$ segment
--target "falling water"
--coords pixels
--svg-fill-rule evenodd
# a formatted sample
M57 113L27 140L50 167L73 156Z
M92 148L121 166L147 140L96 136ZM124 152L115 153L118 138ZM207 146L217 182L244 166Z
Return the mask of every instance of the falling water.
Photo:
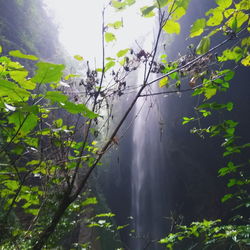
M163 208L159 203L165 198L161 195L160 188L160 173L164 162L162 158L163 152L161 141L163 135L164 125L162 116L160 112L160 105L159 98L155 98L151 96L139 98L135 106L134 113L137 115L134 123L132 140L133 146L131 173L132 198L131 205L131 209L132 217L134 218L135 240L132 240L132 249L143 249L151 244L150 249L154 249L151 243L159 237L159 232L161 232L160 225L164 213ZM146 51L150 51L153 44L153 38L147 37L146 41L142 46ZM144 71L143 66L138 73L138 84L143 83ZM155 86L146 90L145 93L150 93L158 88Z

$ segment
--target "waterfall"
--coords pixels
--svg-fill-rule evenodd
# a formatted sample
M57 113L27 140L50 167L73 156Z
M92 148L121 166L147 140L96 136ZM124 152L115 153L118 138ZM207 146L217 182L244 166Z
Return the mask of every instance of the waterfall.
M134 220L135 239L131 240L132 249L144 249L147 245L151 245L148 249L154 249L151 244L158 239L163 218L164 212L164 206L159 204L165 199L161 191L161 170L164 166L163 155L162 139L164 130L164 125L162 116L160 109L161 101L159 101L159 97L148 96L139 98L134 109L134 114L136 118L134 122L132 140L133 147L131 167L131 214ZM142 46L146 51L150 51L153 44L153 35L151 39L149 36ZM138 70L137 84L142 84L144 75L144 67ZM157 85L146 89L145 93L149 93L152 91L157 90ZM158 245L155 249L159 249Z

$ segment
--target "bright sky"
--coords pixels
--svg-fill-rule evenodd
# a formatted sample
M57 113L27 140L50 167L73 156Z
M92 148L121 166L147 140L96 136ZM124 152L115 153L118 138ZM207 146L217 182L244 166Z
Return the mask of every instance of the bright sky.
M102 50L101 43L102 10L105 5L106 0L43 0L46 4L50 13L54 17L59 29L59 38L61 42L71 56L78 54L88 59L99 58ZM108 7L105 18L105 23L115 22L122 19L125 27L115 31L111 30L109 31L115 33L117 40L116 44L112 44L113 50L109 45L108 53L112 53L115 47L116 52L120 49L124 49L132 45L137 38L144 35L148 37L153 28L154 22L154 18L141 18L139 8L144 6L148 3L152 3L152 0L144 0L142 4L140 1L125 11L119 12L114 11L112 8Z

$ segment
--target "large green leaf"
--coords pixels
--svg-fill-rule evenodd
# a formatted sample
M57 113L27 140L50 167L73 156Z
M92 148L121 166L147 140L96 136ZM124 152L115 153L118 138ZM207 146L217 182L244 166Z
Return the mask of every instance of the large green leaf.
M50 100L54 102L61 102L63 103L67 101L68 99L69 98L60 91L49 91L47 92L45 97Z
M227 26L233 28L234 23L237 23L237 28L240 28L248 19L249 21L249 15L241 11L237 12L234 13L234 14L226 23Z
M171 16L172 20L176 21L180 19L180 18L186 14L186 10L182 7L178 7Z
M142 14L142 16L147 17L152 17L156 14L152 11L157 7L154 5L150 6L145 6L140 9Z
M249 0L242 0L238 3L235 3L235 6L237 10L250 10L250 7Z
M97 197L90 197L88 198L80 204L84 205L82 206L94 205L92 204L97 204L98 202L96 198Z
M174 2L175 5L179 7L183 7L186 11L187 10L190 0L175 0L171 2Z
M225 9L231 6L231 5L233 1L231 0L216 0L216 2L221 8Z
M29 80L22 80L24 81L19 81L19 85L23 88L29 90L34 90L36 87L36 83L33 82Z
M9 71L8 72L10 77L15 81L22 87L25 89L27 89L31 90L35 89L36 85L35 83L31 81L26 79L29 73L23 66L18 63L14 62L10 62L8 66Z
M105 35L105 41L107 42L111 42L116 40L116 38L114 34L109 32L106 32Z
M36 73L34 77L32 79L33 82L44 84L47 83L58 83L60 80L63 74L63 69L64 71L65 66L61 64L55 64L44 62L39 62L36 64L37 68Z
M217 90L218 89L214 88L207 87L204 89L205 93L204 94L207 100L209 99L216 94Z
M248 56L242 59L241 62L244 66L250 66L250 55L248 55Z
M33 55L28 55L24 54L20 51L18 50L14 50L16 51L10 51L9 54L11 56L25 59L32 60L39 60L39 58Z
M199 54L203 54L209 51L210 45L210 38L206 36L202 38L196 49L196 53Z
M14 180L6 180L4 183L5 186L9 189L13 191L17 190L19 187L19 182Z
M0 44L0 55L2 52L2 46Z
M223 20L223 15L221 10L219 9L221 8L214 8L216 9L211 9L207 12L206 13L207 17L209 15L211 15L207 22L207 25L210 26L216 26L221 24Z
M122 27L123 26L123 22L121 21L117 21L113 23L109 23L108 26L114 28L114 29L118 29Z
M117 55L116 53L117 57L122 57L126 55L130 49L128 47L127 49L119 50L121 51L117 52Z
M198 36L203 33L204 29L206 25L206 19L204 18L200 18L202 19L197 19L193 24L191 27L190 34L191 39L193 37Z
M110 62L106 63L105 68L105 73L107 71L115 65L115 62L113 61L108 61Z
M23 114L22 112L18 111L16 111L8 117L9 123L14 124L14 127L15 131L18 131L18 133L17 137L22 137L26 135L30 132L36 127L38 119L38 117L32 113L28 114Z
M9 74L12 79L19 83L20 82L25 81L23 80L27 80L25 79L28 75L28 71L24 70L26 69L22 70L20 70L16 69L18 70L13 70L9 71Z
M233 50L227 49L223 51L222 56L218 57L218 61L222 62L224 61L231 60L235 60L237 62L241 60L243 55L243 51L241 47L236 46Z
M127 2L122 2L114 0L111 1L113 2L111 2L113 7L117 9L117 10L121 10L125 8L127 4L125 3Z
M67 101L66 102L61 104L61 107L68 111L69 113L76 114L83 114L84 116L90 118L88 119L93 119L98 117L98 114L96 114L87 108L87 106L83 104L77 104Z
M159 81L159 87L162 88L163 86L167 86L169 81L169 78L167 77L165 77Z
M172 20L167 20L163 28L164 31L171 34L174 33L179 34L180 32L180 25L179 23Z
M21 101L25 101L29 99L30 93L29 92L17 86L18 85L14 83L6 80L0 80L0 97L4 97L6 100L6 98L11 102Z

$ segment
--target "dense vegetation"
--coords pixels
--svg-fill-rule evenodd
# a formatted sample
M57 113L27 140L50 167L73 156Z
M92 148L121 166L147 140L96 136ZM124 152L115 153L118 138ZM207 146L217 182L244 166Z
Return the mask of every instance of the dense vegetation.
M249 1L216 0L216 7L207 11L205 17L195 21L190 30L190 38L200 37L200 42L195 46L190 45L190 52L172 62L168 62L167 55L162 54L157 59L160 36L162 32L179 35L181 28L178 20L188 13L189 0L159 0L142 8L141 13L146 19L156 15L159 22L153 51L135 51L130 47L116 52L116 58L106 56L105 46L116 41L115 30L122 28L122 20L102 25L103 34L102 41L103 52L102 56L103 64L101 68L91 69L86 61L84 77L73 74L64 75L65 65L45 62L30 53L40 54L47 49L46 42L36 41L30 45L21 27L18 31L21 35L10 37L11 44L1 38L0 56L0 114L1 118L0 145L1 166L0 187L0 243L2 249L33 249L52 248L62 245L65 235L69 235L78 225L89 228L104 228L116 234L126 226L112 226L111 219L115 215L111 213L94 213L91 207L98 202L89 190L87 183L95 168L100 165L101 159L112 146L119 143L118 132L139 98L145 96L143 91L153 84L158 83L161 92L156 94L192 91L193 96L199 96L204 101L195 108L195 117L183 117L183 124L197 122L192 132L203 138L207 136L220 137L222 141L223 155L228 163L217 171L220 176L228 177L228 192L222 199L223 203L231 201L231 209L235 210L235 216L222 223L220 219L213 221L194 222L190 225L175 225L171 232L162 239L156 239L170 249L245 249L249 247L250 229L248 213L250 204L249 189L249 160L242 161L241 155L249 151L250 144L246 138L239 138L236 132L238 122L230 119L219 119L216 124L210 117L218 111L229 112L234 108L233 102L220 103L213 99L218 93L227 91L238 67L250 67L249 38ZM130 91L129 75L144 67L144 80L136 87L136 93L120 121L114 128L108 139L104 139L103 128L108 126L112 121L112 103L119 97ZM134 0L113 1L105 8L114 8L120 11L134 5ZM26 11L32 10L34 1L11 1L13 9L7 11L19 11L22 5ZM87 249L99 249L98 242L87 237L85 244L76 244L74 248ZM84 87L84 93L71 95L70 90L75 82ZM26 60L36 69L34 74L20 63L17 59ZM223 38L219 43L212 46L214 37L219 35ZM201 119L206 119L209 124L205 127L201 127ZM75 59L84 64L83 58L76 54ZM17 27L17 19L13 18L13 25ZM29 25L29 20L25 20L22 25ZM1 27L8 28L4 22ZM102 11L104 18L106 9ZM28 29L32 34L36 32Z

